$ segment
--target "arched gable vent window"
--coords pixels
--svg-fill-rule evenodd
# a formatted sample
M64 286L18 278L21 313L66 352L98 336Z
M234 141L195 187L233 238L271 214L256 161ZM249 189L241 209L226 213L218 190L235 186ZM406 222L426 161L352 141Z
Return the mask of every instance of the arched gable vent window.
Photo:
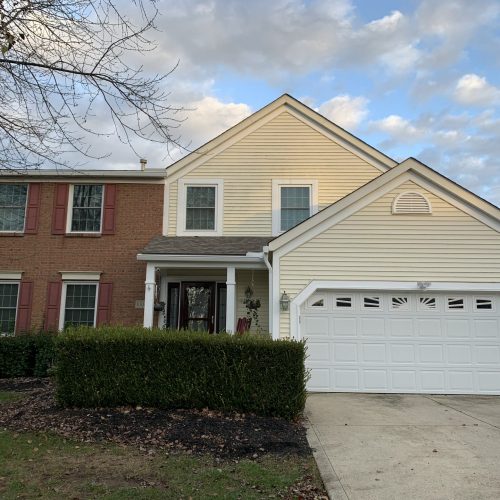
M394 199L392 210L393 214L428 214L432 213L430 201L422 194L417 192L403 192Z

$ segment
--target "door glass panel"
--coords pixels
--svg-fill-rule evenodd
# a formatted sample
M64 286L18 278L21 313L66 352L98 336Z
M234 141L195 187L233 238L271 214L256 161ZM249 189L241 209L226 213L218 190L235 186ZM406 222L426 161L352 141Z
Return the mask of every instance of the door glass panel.
M168 290L168 299L167 310L166 327L168 328L177 329L179 324L179 283L169 283Z
M185 288L185 312L186 322L185 327L196 331L206 331L211 330L213 321L212 302L213 286L201 285L187 285Z

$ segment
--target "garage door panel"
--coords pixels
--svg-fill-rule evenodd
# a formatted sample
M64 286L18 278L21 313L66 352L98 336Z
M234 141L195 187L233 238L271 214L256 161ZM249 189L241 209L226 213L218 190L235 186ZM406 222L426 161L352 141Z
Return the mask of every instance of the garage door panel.
M386 343L363 343L361 348L362 352L362 361L365 363L381 363L385 364L387 362L386 349Z
M385 322L384 318L376 317L362 317L359 319L360 331L360 335L366 337L381 336L385 336L386 331Z
M473 322L475 337L477 338L494 339L492 338L500 339L500 321L495 319L474 319Z
M387 370L383 369L362 369L363 376L364 388L370 390L374 390L387 391L388 387L387 380L388 382Z
M422 318L418 317L415 319L416 325L416 332L419 337L440 338L442 337L442 322L440 317L424 317Z
M320 292L326 308L304 307L301 312L301 331L307 341L309 356L305 364L312 371L308 389L315 391L374 392L415 392L451 394L469 393L500 394L500 302L498 293L482 297L480 302L473 294L447 293L428 293L424 296L416 292L399 293L377 292L357 293L341 290ZM339 297L350 297L349 307L337 307Z
M440 344L423 344L419 346L419 361L422 363L432 363L443 364L444 360L444 346Z
M413 318L409 317L401 318L392 318L390 316L387 320L390 333L392 337L413 337L415 334L414 322Z

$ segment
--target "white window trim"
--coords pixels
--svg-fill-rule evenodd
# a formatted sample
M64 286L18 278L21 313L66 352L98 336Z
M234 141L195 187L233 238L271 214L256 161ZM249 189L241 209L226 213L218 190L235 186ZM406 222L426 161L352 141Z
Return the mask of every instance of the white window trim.
M14 324L14 335L16 331L17 319L17 317L19 304L20 292L20 284L21 276L19 276L19 279L3 279L2 276L6 273L2 273L1 275L0 273L0 285L7 284L16 284L17 286L17 294L15 311ZM0 337L2 336L2 332L0 330Z
M318 212L318 181L309 179L272 179L272 235L275 236L282 234L287 231L281 231L281 187L293 186L296 187L310 187L310 212L309 217Z
M10 282L15 281L19 282L21 280L22 276L22 271L0 271L0 282Z
M69 185L68 198L68 205L66 221L66 234L101 234L102 230L104 210L104 202L106 185L103 183L76 183ZM100 227L100 231L74 231L71 229L72 223L73 198L74 196L74 185L102 185L103 189L102 188L101 210Z
M26 218L28 201L29 197L30 185L29 183L17 183L16 181L15 185L27 185L27 190L25 204L24 210L23 227L21 230L0 230L0 234L24 234L25 230L26 222ZM4 183L2 184L6 184L8 183Z
M97 310L99 294L99 281L75 281L72 280L68 281L64 281L62 286L60 306L59 323L59 329L61 332L64 328L66 299L67 289L67 285L83 285L96 284L96 293L94 309L94 317L93 326L96 327L97 314Z
M60 271L61 276L63 281L72 281L76 282L85 281L93 281L98 282L100 279L101 272L93 271Z
M223 233L223 193L224 183L222 179L179 179L178 184L177 222L177 236L221 236ZM215 187L216 194L215 211L215 230L186 230L186 195L188 186L207 187Z

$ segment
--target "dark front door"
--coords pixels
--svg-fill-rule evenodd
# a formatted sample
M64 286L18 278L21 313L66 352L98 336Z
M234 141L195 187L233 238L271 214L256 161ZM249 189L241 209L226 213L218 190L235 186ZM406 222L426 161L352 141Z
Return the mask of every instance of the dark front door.
M215 300L215 283L203 282L183 282L181 288L181 315L180 328L198 331L207 331L214 332Z

